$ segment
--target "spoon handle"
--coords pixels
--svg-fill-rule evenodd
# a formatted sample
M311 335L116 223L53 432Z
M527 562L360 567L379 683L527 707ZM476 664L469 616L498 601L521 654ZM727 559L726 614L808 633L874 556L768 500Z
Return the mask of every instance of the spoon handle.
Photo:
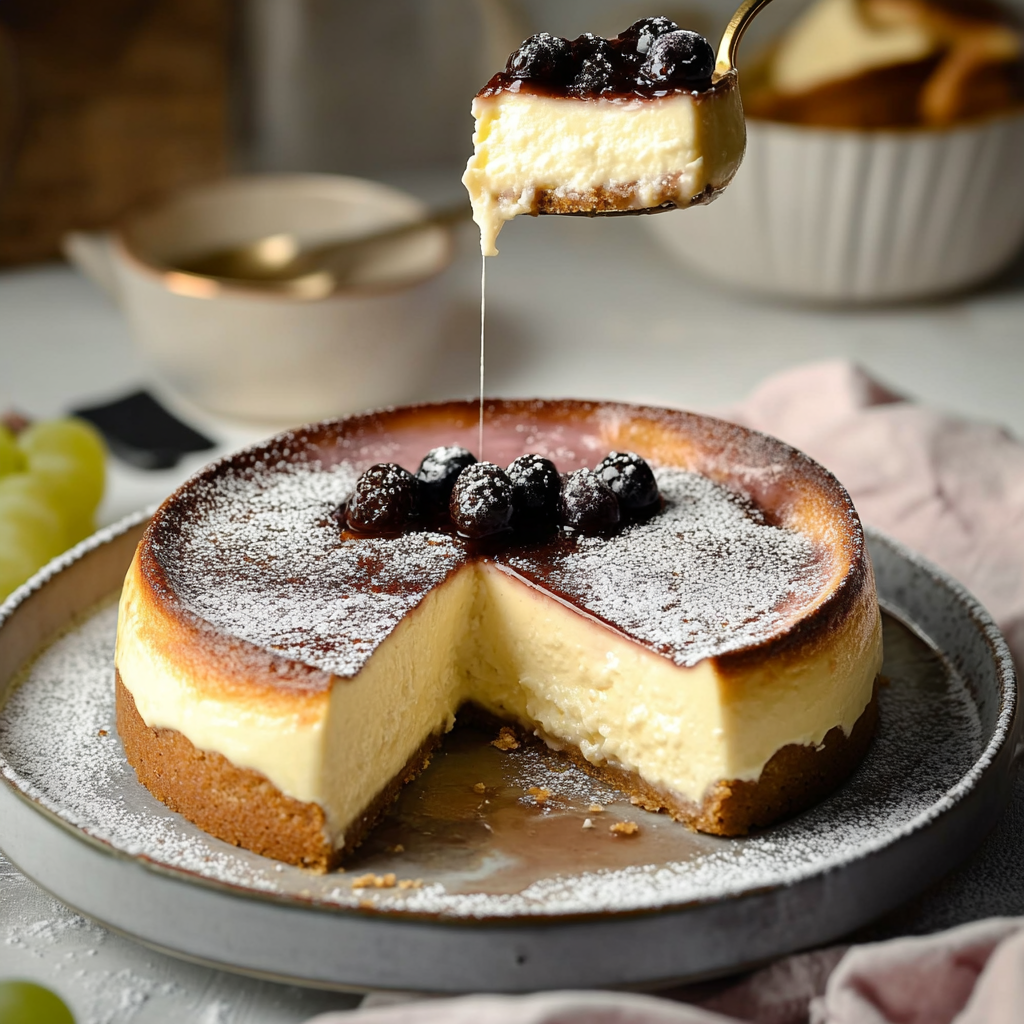
M379 229L339 241L328 243L303 250L298 258L305 264L319 264L337 255L343 254L361 246L394 240L427 228L445 226L471 219L472 209L469 204L463 202L458 204L438 209L429 213L423 218L400 223L384 229Z
M722 37L717 57L715 77L720 78L736 70L736 58L739 45L751 21L771 0L744 0L731 19Z

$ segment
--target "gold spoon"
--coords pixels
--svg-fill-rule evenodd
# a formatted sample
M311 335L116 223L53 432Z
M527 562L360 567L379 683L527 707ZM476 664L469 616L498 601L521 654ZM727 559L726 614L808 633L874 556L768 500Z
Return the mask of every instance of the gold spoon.
M736 60L739 45L751 21L772 0L744 0L731 19L723 34L717 55L716 64L711 80L713 86L727 79L734 79L738 75ZM647 215L709 203L725 189L711 190L709 185L709 190L693 198L687 207L680 207L676 202L668 202L656 207L619 210L584 211L558 215L565 216L602 217Z
M421 218L345 239L324 243L303 249L300 240L291 233L280 233L266 236L241 245L215 250L181 260L167 270L168 285L177 292L203 297L219 294L225 287L238 287L289 295L300 298L319 298L329 294L345 281L353 269L373 248L402 240L422 231L454 224L471 218L472 212L468 203L439 209Z

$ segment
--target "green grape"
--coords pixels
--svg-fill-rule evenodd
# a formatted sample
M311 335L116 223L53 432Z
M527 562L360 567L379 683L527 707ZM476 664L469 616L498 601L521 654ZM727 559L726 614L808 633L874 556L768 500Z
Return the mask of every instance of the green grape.
M5 524L10 527L16 527L27 535L29 551L37 552L44 563L67 548L69 539L67 524L54 507L44 486L36 477L27 473L17 473L0 478L0 525Z
M84 420L69 418L35 423L18 435L18 444L26 458L29 472L43 484L55 508L59 509L69 527L91 519L102 497L105 481L105 446L99 433Z
M73 1015L62 999L49 989L29 981L17 980L0 981L0 1024L75 1024Z
M26 462L23 452L18 445L14 434L0 423L0 477L13 473L21 471L25 468Z
M30 458L33 453L45 451L50 452L59 451L70 455L80 462L95 469L102 468L105 461L106 449L101 435L88 421L78 418L71 417L59 419L36 421L18 435L18 445Z

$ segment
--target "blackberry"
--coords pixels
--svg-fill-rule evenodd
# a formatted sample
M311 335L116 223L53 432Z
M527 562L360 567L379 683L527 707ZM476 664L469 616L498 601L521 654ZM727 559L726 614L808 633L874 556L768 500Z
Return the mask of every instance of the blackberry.
M603 57L610 61L614 60L614 51L610 41L604 37L590 33L584 33L571 41L570 46L573 59L578 70L585 60L597 57Z
M484 538L509 529L513 514L513 486L505 472L496 464L485 462L476 462L463 470L457 479L451 495L449 508L451 519L461 534L472 539Z
M348 526L354 530L366 532L393 533L402 531L420 512L420 485L418 480L406 470L394 463L373 465L358 478L354 490L347 503L345 518Z
M611 60L604 53L597 53L584 59L571 85L571 91L580 96L599 95L612 89L614 70Z
M466 449L459 446L444 446L431 449L423 459L415 475L421 484L421 490L424 503L431 512L447 512L452 490L459 475L466 467L473 464L477 461L474 455Z
M570 76L573 62L571 45L567 39L545 33L539 33L524 41L517 50L510 55L506 67L506 72L514 78L552 84L565 82Z
M715 54L707 40L697 33L685 30L677 30L658 37L652 44L640 72L641 76L654 83L669 85L682 85L706 80L710 78L715 66Z
M642 57L646 56L654 42L662 36L678 30L678 24L665 16L643 18L633 23L630 27L620 34L619 39L631 44L631 48L635 54Z
M646 461L636 453L612 451L594 468L595 475L610 488L615 495L623 511L633 513L645 511L652 508L659 501L659 489L652 470Z
M583 534L606 534L618 525L621 515L618 501L610 488L590 469L580 469L568 475L564 480L560 497L561 519L563 526Z
M561 479L553 462L537 454L523 454L508 466L507 473L513 488L514 524L517 529L536 531L555 525L558 516L561 485Z

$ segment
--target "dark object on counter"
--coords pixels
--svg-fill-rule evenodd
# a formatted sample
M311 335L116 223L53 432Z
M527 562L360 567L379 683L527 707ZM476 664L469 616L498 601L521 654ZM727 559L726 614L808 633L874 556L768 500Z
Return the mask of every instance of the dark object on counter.
M109 404L73 410L73 414L91 422L102 432L112 452L124 461L138 468L149 470L171 468L179 462L184 453L210 450L215 446L214 442L178 419L166 409L147 391L138 391Z

